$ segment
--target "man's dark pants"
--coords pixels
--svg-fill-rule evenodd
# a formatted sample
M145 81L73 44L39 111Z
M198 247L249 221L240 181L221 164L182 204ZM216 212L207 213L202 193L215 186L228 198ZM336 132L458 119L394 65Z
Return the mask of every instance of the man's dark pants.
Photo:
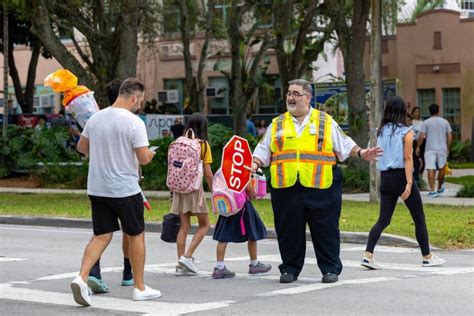
M330 273L339 275L342 270L342 263L339 257L340 253L340 241L339 220L341 211L342 193L342 172L336 165L333 169L333 182L331 187L327 189L304 188L298 181L292 187L280 189L271 189L271 199L274 216L274 220L281 257L283 262L279 267L281 273L290 273L297 277L303 268L306 249L306 223L309 227L319 268L323 274Z

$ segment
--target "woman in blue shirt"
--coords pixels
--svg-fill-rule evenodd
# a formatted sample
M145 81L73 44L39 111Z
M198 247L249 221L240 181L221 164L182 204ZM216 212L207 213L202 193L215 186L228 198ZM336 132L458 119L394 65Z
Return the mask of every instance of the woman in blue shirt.
M398 198L401 197L410 212L415 225L416 238L420 246L423 258L422 266L427 267L442 265L445 261L430 252L429 241L422 201L417 185L413 181L413 139L414 133L412 127L408 127L406 121L406 104L401 97L396 96L389 99L386 104L383 117L377 133L377 146L383 148L383 155L377 163L377 167L381 172L380 199L381 198L379 219L370 231L368 241L361 265L370 269L381 269L373 257L374 249L382 232L390 223Z

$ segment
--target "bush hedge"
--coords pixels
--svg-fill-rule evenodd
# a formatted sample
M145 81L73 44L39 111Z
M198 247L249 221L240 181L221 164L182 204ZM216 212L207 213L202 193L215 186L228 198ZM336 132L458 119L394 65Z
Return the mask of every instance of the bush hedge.
M1 152L5 162L0 167L0 178L10 175L14 170L19 169L27 170L40 180L43 187L82 189L86 188L88 167L87 160L82 160L83 164L79 166L70 165L62 166L53 163L64 162L76 162L81 161L80 155L75 151L64 146L69 136L66 128L52 128L39 130L11 125L9 129L9 141L1 141ZM154 158L150 164L142 167L143 180L140 184L144 190L167 190L166 184L167 168L167 156L168 148L173 140L170 136L150 141L150 145L159 147ZM213 162L211 167L214 173L220 167L223 148L234 134L233 130L218 123L210 123L208 129L208 140L211 147ZM342 167L344 179L343 186L345 192L369 192L369 172L367 168L353 166L349 167L344 165ZM258 139L250 135L246 135L250 148L254 149L258 143ZM270 181L269 168L264 169L268 181ZM40 168L37 167L38 162L44 162L44 166Z

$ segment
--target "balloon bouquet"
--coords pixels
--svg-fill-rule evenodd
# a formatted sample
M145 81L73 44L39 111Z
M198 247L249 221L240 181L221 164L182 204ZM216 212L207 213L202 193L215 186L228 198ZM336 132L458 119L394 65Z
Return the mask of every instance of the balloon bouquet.
M72 115L79 125L84 128L91 116L100 110L94 96L94 92L82 85L78 85L78 79L71 71L64 69L60 69L47 76L44 81L44 85L51 87L54 92L64 94L62 104L65 108L66 112ZM145 207L149 210L151 210L151 206L141 191Z

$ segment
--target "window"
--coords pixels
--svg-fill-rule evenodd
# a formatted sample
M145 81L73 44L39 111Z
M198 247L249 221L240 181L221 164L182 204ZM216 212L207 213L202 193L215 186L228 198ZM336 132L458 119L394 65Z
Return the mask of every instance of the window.
M442 49L441 36L441 32L434 32L434 39L433 50L440 50Z
M417 92L417 106L420 107L421 111L421 115L423 119L430 117L429 108L430 104L436 103L436 98L435 89L418 89Z
M188 99L186 86L185 81L184 79L164 79L164 89L167 90L178 90L179 92L179 101L176 105L177 109L179 113L183 113L184 106L184 102Z
M460 88L442 88L443 94L443 114L444 118L448 120L450 124L453 131L453 135L454 139L460 139L461 133L461 122L460 99Z
M278 76L267 76L265 79L265 85L258 88L257 113L262 114L272 114L279 113L279 106L283 101L281 97L281 81Z
M163 5L163 21L162 26L163 24L163 30L165 34L170 34L179 32L179 25L180 21L178 5L174 4L172 0L164 0Z
M272 0L262 0L264 1L259 1L258 6L257 4L256 16L258 20L257 25L258 29L268 29L272 28L273 24L272 4Z
M230 0L217 0L215 1L214 10L214 18L220 20L223 22L227 21L228 11L231 7L231 3Z
M221 114L226 115L233 114L229 106L229 83L227 78L221 77L216 78L209 78L209 88L215 88L217 93L216 97L208 97L208 112L211 114Z
M54 112L55 100L55 95L51 88L40 86L35 87L34 104L33 106L34 110L34 114L49 114Z
M460 3L461 1L460 5L462 10L474 10L474 0L461 0Z

